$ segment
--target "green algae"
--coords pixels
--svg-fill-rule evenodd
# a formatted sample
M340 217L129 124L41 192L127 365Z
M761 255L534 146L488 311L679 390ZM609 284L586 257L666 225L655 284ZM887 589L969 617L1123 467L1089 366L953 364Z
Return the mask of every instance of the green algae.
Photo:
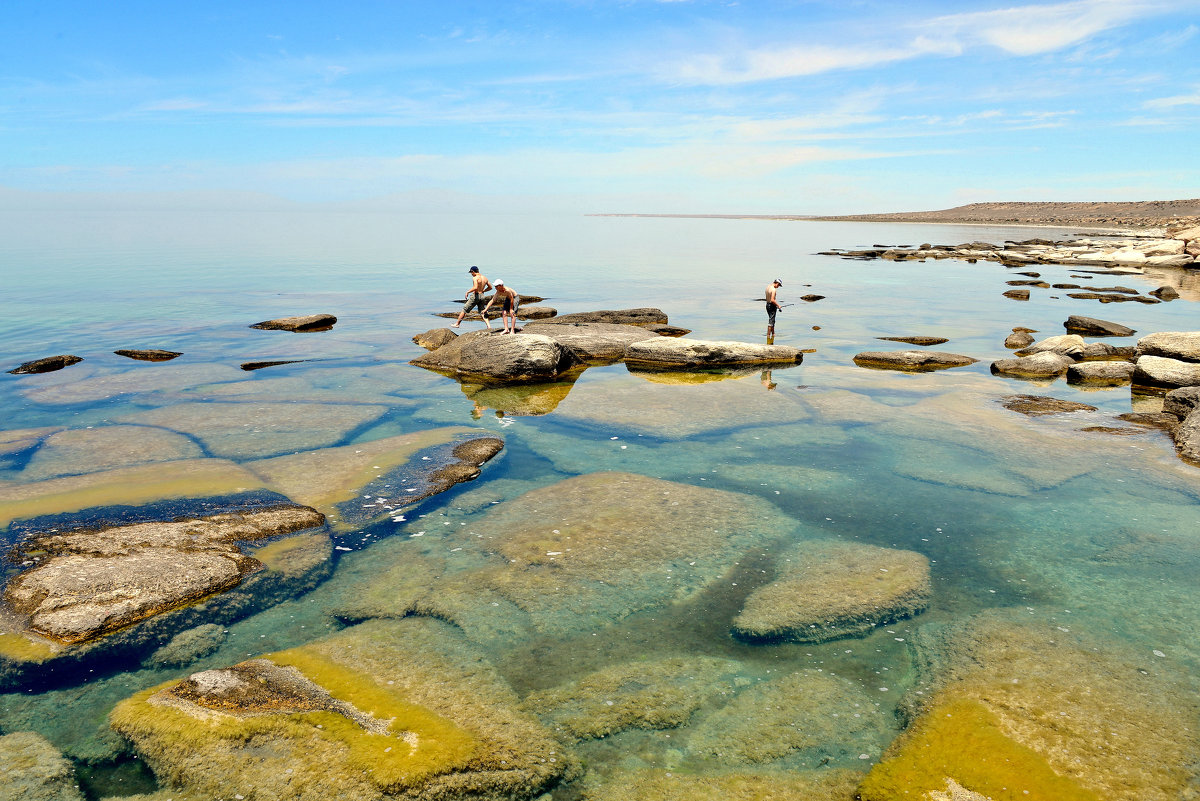
M980 703L960 699L934 708L895 744L885 759L873 768L858 789L862 801L892 801L944 790L948 777L968 790L980 793L993 801L1100 801L1104 797L1055 772L1043 756L1006 736L997 719Z

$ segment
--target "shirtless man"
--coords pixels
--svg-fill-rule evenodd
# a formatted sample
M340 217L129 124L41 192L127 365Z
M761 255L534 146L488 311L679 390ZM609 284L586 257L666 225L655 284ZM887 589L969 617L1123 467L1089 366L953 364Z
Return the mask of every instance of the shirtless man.
M478 266L472 266L469 270L474 285L465 294L465 303L456 321L451 327L456 328L460 326L466 314L474 308L478 308L481 312L485 312L483 293L491 289L492 285L485 276L480 273ZM487 328L491 330L490 323L484 313L483 319Z
M487 310L498 301L502 302L501 318L504 326L503 333L516 334L517 308L519 301L519 295L510 287L505 286L503 280L496 280L495 285L495 294L484 310L485 320Z
M783 286L781 279L775 279L773 283L767 286L765 292L766 310L768 318L768 323L767 334L768 338L773 338L775 321L777 312L781 307L777 300L777 290Z

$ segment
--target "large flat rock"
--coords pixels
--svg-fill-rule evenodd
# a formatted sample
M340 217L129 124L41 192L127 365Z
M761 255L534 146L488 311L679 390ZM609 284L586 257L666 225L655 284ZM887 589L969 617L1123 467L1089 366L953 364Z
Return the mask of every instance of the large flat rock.
M1132 378L1132 384L1152 388L1174 388L1200 385L1200 363L1184 361L1178 359L1151 355L1143 355L1138 358Z
M669 321L666 313L656 308L636 308L620 310L606 310L561 314L545 322L549 324L582 323L600 323L619 324L643 326L666 325Z
M443 801L450 799L531 799L579 771L573 759L542 725L518 707L516 696L480 652L470 646L453 626L426 618L369 622L295 649L266 655L225 668L204 671L162 688L147 690L119 704L112 714L112 723L162 779L209 798L226 798L234 791L249 798L318 801L332 799Z
M329 330L337 323L337 317L331 314L323 313L272 319L257 323L250 326L251 328L269 330L282 330L296 332L308 332Z
M927 607L932 593L928 558L918 553L831 540L801 542L787 550L777 563L782 575L771 583L751 593L733 625L734 636L753 642L775 642L779 641L820 642L851 636L863 636L879 625L916 615Z
M1161 332L1148 335L1139 339L1137 344L1139 356L1154 356L1192 362L1200 362L1200 331L1188 332Z
M1069 334L1098 337L1122 337L1131 336L1136 333L1136 330L1115 322L1079 315L1070 315L1063 325Z
M535 323L524 327L524 333L545 336L571 348L583 359L590 362L612 362L622 359L629 345L640 341L653 339L660 336L649 329L637 326L612 323L586 323L582 322L558 323Z
M863 352L856 355L853 360L858 366L879 369L889 369L916 372L925 372L969 365L979 361L971 357L946 352L930 351L902 350L904 351Z
M63 431L50 435L32 456L20 478L33 480L65 475L88 473L147 463L192 459L204 456L201 447L188 437L156 427L117 425Z
M462 335L438 349L412 360L412 364L456 377L484 382L509 383L551 381L583 368L584 362L573 350L545 336L523 333L477 332Z
M625 362L630 365L658 367L686 368L765 364L795 364L802 361L803 355L800 349L788 346L728 341L715 341L668 337L656 337L631 343L625 351Z

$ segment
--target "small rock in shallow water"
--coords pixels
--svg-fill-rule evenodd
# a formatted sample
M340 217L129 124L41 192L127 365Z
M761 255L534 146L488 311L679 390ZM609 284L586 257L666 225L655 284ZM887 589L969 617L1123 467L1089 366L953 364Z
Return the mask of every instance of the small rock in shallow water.
M184 354L177 352L155 349L123 349L114 351L114 354L136 360L156 362L172 360Z
M337 323L337 317L331 314L314 314L310 315L273 319L250 325L251 328L267 330L283 330L295 332L306 332L323 331L331 329Z
M16 368L9 370L8 373L16 375L45 373L60 370L66 367L83 361L82 357L71 355L57 355L23 363Z
M1001 399L1000 403L1007 409L1031 416L1040 416L1081 411L1097 411L1096 407L1081 403L1066 401L1050 397L1027 395L1010 395Z

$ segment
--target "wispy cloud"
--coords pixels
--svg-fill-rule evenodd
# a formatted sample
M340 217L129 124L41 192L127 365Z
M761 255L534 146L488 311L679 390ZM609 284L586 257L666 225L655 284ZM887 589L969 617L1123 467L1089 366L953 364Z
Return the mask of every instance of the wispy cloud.
M1200 105L1200 90L1187 94L1158 98L1146 101L1143 105L1144 108L1152 110L1161 110L1174 108L1184 106L1189 106Z

